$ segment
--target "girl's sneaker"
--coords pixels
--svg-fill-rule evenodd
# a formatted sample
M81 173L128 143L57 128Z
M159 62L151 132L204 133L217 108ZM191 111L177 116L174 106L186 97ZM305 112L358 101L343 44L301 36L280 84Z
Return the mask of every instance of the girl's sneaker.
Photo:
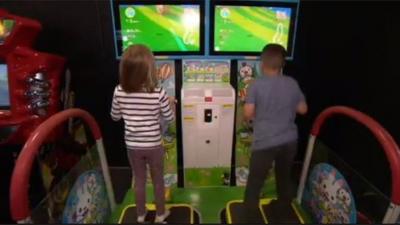
M146 215L147 215L147 211L146 210L145 214L137 217L137 222L140 223L145 223Z
M166 223L166 221L165 221L168 217L170 215L170 211L168 210L167 209L163 215L157 215L155 219L155 223Z

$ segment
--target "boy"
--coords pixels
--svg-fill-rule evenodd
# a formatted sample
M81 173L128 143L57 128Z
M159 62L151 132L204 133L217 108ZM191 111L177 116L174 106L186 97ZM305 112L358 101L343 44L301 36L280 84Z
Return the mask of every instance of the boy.
M254 134L248 179L245 193L244 204L248 222L254 222L259 209L258 208L260 193L269 170L272 168L273 161L275 161L275 170L278 198L278 200L271 204L270 209L281 215L291 210L291 201L293 197L293 193L290 176L290 170L297 151L297 140L298 136L295 121L296 113L304 115L307 111L307 105L304 96L295 80L287 76L282 75L282 71L285 63L286 52L284 48L277 44L269 44L264 47L261 56L261 67L263 76L257 79L250 85L246 99L244 109L244 116L247 121L253 120Z

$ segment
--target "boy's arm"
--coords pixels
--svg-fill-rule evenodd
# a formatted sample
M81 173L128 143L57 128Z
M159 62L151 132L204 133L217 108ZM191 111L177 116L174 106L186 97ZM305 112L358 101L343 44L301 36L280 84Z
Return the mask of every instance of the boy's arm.
M246 121L249 121L253 119L255 115L255 104L245 103L244 108L244 117Z
M308 111L308 106L306 100L306 99L298 84L297 83L298 97L298 103L297 105L296 112L301 115L305 115Z
M254 83L252 83L249 87L245 101L244 110L244 118L247 122L248 121L252 120L255 116L255 110L256 96L256 92Z
M174 114L171 108L170 98L167 95L164 89L162 88L161 87L160 98L160 103L161 113L165 120L170 122L174 120Z
M111 111L110 115L111 113L111 118L115 121L119 121L121 119L122 115L119 103L118 103L116 95L117 91L118 86L117 88L116 86L114 93L112 103Z
M306 100L302 101L298 104L297 109L297 113L301 115L305 115L308 111L308 107L306 101L304 101Z

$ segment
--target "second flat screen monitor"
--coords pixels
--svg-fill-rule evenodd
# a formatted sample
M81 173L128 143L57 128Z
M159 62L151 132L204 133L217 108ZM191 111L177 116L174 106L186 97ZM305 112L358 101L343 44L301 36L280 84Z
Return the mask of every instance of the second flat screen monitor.
M212 52L215 54L228 54L251 55L255 55L259 54L265 45L271 43L278 43L285 47L291 57L294 23L294 19L297 8L292 5L287 5L283 4L277 5L249 5L243 1L243 5L236 3L233 5L226 3L220 4L216 3L213 8L213 23Z

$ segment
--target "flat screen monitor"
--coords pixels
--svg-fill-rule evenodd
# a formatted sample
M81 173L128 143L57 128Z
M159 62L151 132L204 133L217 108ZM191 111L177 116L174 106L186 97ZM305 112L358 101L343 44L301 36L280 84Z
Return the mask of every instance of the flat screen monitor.
M290 58L292 53L297 3L289 3L242 1L214 1L212 8L213 10L211 14L212 19L213 33L211 42L212 48L211 53L219 55L231 54L236 55L259 55L262 49L266 44L273 43L277 43L283 46L287 51Z
M143 44L149 47L153 51L155 55L196 55L204 53L203 38L203 14L204 6L197 1L148 1L114 1L114 15L115 35L117 47L117 53L119 57L128 46L135 44Z
M0 45L4 43L6 39L11 33L14 27L15 23L15 21L11 19L0 18Z
M8 75L7 64L1 63L0 64L0 109L6 109L10 107L9 84L8 79Z

